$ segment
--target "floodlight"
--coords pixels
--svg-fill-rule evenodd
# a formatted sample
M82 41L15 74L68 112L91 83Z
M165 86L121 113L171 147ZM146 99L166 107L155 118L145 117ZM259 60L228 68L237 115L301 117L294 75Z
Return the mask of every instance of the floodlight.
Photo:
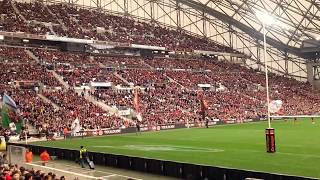
M275 23L275 20L272 15L264 11L256 11L256 13L255 13L257 18L258 18L259 21L266 25L271 25Z

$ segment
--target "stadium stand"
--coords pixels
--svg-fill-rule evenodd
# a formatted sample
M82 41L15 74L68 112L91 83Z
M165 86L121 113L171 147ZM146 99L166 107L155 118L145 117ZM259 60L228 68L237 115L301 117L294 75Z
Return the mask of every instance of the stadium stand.
M54 51L53 55L43 53L41 49L33 50L38 57L46 62L60 64L67 63L74 64L70 66L57 66L55 71L63 77L71 86L80 86L92 81L103 82L112 82L116 84L122 84L121 80L112 73L115 72L129 82L147 88L141 96L142 111L144 124L160 124L198 121L200 117L197 113L199 106L197 94L198 84L209 84L215 88L205 92L205 96L208 100L210 105L208 112L209 117L226 121L230 119L242 120L263 117L265 113L264 88L264 76L258 72L226 62L220 62L209 59L203 59L187 60L184 64L182 59L138 59L137 63L132 63L134 58L118 57L110 60L106 57L99 57L92 60L83 55ZM75 116L70 115L71 110L76 112L80 120L87 128L92 129L99 127L112 127L129 126L123 120L109 114L98 107L88 102L82 95L78 95L71 90L61 91L46 91L42 94L63 109L55 112L50 105L44 103L36 96L36 92L32 90L19 92L16 90L12 92L14 98L23 106L26 117L32 124L37 125L47 122L51 131L61 131L60 127L70 125ZM271 98L276 99L282 99L284 103L283 113L290 114L313 114L318 111L318 107L312 105L319 103L316 93L312 92L309 84L273 74L270 79L272 91ZM30 59L20 49L16 51L12 48L5 54L10 63L5 61L0 64L2 68L7 70L1 72L3 88L8 91L7 86L16 81L36 81L49 86L59 86L59 84L43 66L35 63L24 63L26 59ZM132 101L133 95L131 91L108 89L89 92L95 97L110 106L134 108ZM90 64L97 64L102 62L118 68L109 70L103 68L90 66ZM160 71L155 70L156 65L164 69ZM14 59L23 59L19 61L10 62ZM57 119L54 123L49 119ZM152 67L147 68L147 63Z
M8 63L8 62L15 63L19 62L30 63L28 62L33 63L34 61L34 59L30 58L26 53L23 48L17 48L1 46L0 49L0 59L5 62Z
M251 12L260 9L259 2L249 2L252 7L249 11L236 2L230 3L230 8L222 7L225 3L210 1L206 3L201 2L177 1L173 7L154 8L165 2L151 1L131 12L127 12L131 7L124 7L123 12L113 11L112 7L123 8L115 1L102 5L102 1L96 1L96 8L83 5L53 1L29 1L0 0L0 103L1 118L3 127L0 126L0 146L3 138L7 144L10 135L16 141L32 147L29 140L53 140L72 137L101 136L122 133L137 133L132 139L141 137L139 131L157 131L175 128L203 127L215 124L225 124L270 120L267 110L267 101L266 94L270 95L270 100L281 100L281 110L271 114L272 125L274 118L293 118L293 124L299 124L296 119L302 117L311 118L312 124L316 124L314 117L319 117L320 105L319 91L315 90L320 83L318 52L310 52L314 43L318 44L317 31L309 34L314 27L306 28L313 23L310 12L302 12L301 22L307 19L311 23L289 23L284 27L269 27ZM124 164L139 170L138 163L143 162L141 168L145 173L151 169L169 176L180 176L191 171L201 176L212 173L209 168L193 168L186 165L176 167L168 161L155 166L159 162L152 159L135 161L132 156L126 162L120 151L117 158L110 156L102 156L99 151L98 155L91 155L92 160L104 165L125 168ZM56 174L10 164L0 156L0 179L59 179ZM238 179L231 176L240 174L240 169L225 170L218 165L224 179ZM61 152L53 154L70 160L79 157L74 150L71 155ZM140 10L150 6L150 17L139 15ZM281 155L295 155L291 151L298 150L297 146L292 146L287 153L281 149ZM274 142L275 133L269 121L267 131ZM216 146L213 151L230 153L230 149ZM19 110L5 103L8 97L12 98ZM266 74L260 70L264 62L270 67ZM218 17L221 13L226 15L225 8L234 14ZM172 144L173 150L177 147L182 148L182 143ZM160 14L172 20L162 22ZM196 9L198 3L209 9ZM183 151L198 152L186 146ZM282 15L271 13L279 21ZM14 123L23 126L20 133ZM267 148L275 150L275 146L267 143ZM310 82L297 81L294 77L307 80ZM146 149L162 149L146 145ZM166 153L171 145L161 150ZM310 9L317 4L310 2ZM307 167L296 172L308 171ZM250 150L250 153L259 153L260 151ZM108 178L116 176L112 174L103 177ZM308 154L308 158L319 157ZM32 128L36 133L27 132ZM19 120L13 113L19 114ZM183 158L188 153L181 153ZM106 10L110 4L111 11ZM141 134L150 137L149 133ZM200 161L196 164L207 164ZM239 157L237 151L235 156L229 157ZM261 173L268 172L257 169ZM123 5L128 6L128 0ZM264 168L259 163L258 168ZM242 169L252 169L248 166ZM139 4L139 0L132 4ZM106 148L113 148L106 144ZM115 149L111 153L118 153ZM282 176L280 170L277 175ZM268 78L269 84L265 84ZM265 1L262 5L269 3Z
M145 89L141 96L141 109L143 116L143 124L160 124L198 121L200 118L198 113L199 101L197 94L200 84L211 85L210 90L204 92L209 102L208 116L212 118L227 121L232 118L241 120L265 117L265 93L264 74L226 61L218 61L216 57L212 58L165 58L161 57L151 58L91 55L48 49L31 49L32 53L41 61L36 63L22 48L0 46L1 89L2 93L10 91L14 99L19 102L27 119L36 126L46 122L52 131L61 131L60 127L69 126L74 117L70 112L74 111L87 128L128 126L133 125L116 116L111 115L99 107L88 102L84 95L75 93L72 88L90 84L90 82L112 82L113 87L117 85L128 86L127 82ZM190 51L196 49L223 52L238 52L232 49L201 38L189 35L181 31L173 30L158 26L96 11L60 4L45 5L39 2L29 3L12 2L5 0L0 2L0 13L3 17L1 23L3 31L22 32L34 34L54 34L67 37L106 40L110 41L162 46L172 50ZM285 77L272 74L270 76L271 99L282 99L284 106L282 112L288 115L315 114L319 111L319 107L315 106L320 100L309 84ZM124 107L134 109L132 100L133 94L131 90L124 90L112 89L99 89L87 93L106 104L117 108ZM38 98L36 90L21 90L14 84L18 81L35 82L53 88L62 86L52 72L48 70L48 66L70 85L71 89L45 91L41 94L62 108L55 111L52 106ZM97 32L97 27L104 27L106 32Z
M60 4L50 5L45 6L39 2L27 3L13 2L6 0L1 1L2 13L5 17L3 24L3 31L14 32L19 31L34 34L48 34L78 38L92 39L107 40L116 42L120 42L153 45L165 47L172 50L189 51L195 49L230 52L236 52L236 51L228 47L220 45L202 38L197 37L186 34L185 32L173 30L142 22L138 22L127 18L106 14L93 10L84 9ZM106 29L105 32L97 32L97 27L101 27ZM13 6L16 6L18 10L14 10ZM49 10L53 13L52 15Z

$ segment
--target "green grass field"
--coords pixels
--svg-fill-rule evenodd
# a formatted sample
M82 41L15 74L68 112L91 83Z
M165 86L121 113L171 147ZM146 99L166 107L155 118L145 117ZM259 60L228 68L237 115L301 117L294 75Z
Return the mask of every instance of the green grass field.
M102 152L135 156L199 164L259 171L286 174L303 176L320 178L320 123L318 120L315 124L311 124L310 120L300 120L295 124L291 121L287 122L279 121L271 123L276 132L276 144L277 152L273 154L266 153L264 131L267 126L267 122L252 123L236 125L218 126L212 127L208 129L202 128L184 129L170 130L158 132L145 132L140 135L132 134L128 134L88 138L34 143L39 145L72 149L79 149L80 144L86 146L89 151Z

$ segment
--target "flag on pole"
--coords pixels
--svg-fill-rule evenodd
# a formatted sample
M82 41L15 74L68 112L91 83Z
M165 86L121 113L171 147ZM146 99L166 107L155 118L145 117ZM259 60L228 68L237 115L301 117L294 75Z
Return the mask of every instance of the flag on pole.
M133 103L135 110L137 119L140 121L142 121L142 117L140 109L140 103L138 89L135 89L134 92L134 96Z
M77 118L72 122L71 127L71 129L73 134L79 132L81 128L80 126L80 122L78 118Z
M200 101L200 109L201 107L200 111L204 112L205 111L208 109L208 101L206 100L202 91L199 91L198 96L198 97Z
M22 125L22 120L19 116L19 110L15 102L9 95L5 94L3 96L2 108L1 112L2 122L2 126L5 128L11 128L12 131L17 131L18 133L21 131Z
M201 103L201 107L202 111L204 111L208 109L208 101L203 97L202 96Z

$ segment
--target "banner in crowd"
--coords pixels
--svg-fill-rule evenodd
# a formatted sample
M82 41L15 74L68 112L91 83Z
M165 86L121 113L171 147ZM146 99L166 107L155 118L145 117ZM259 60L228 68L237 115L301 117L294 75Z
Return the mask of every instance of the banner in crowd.
M22 126L22 118L20 118L18 108L15 102L9 95L5 94L4 94L2 99L3 99L1 112L2 122L2 126L5 128L9 128L13 131L20 133Z
M269 104L270 111L271 113L275 113L279 112L282 107L283 102L281 101L283 100L272 100Z
M78 132L80 131L81 127L80 128L80 123L78 118L77 118L72 122L71 127L73 133Z

